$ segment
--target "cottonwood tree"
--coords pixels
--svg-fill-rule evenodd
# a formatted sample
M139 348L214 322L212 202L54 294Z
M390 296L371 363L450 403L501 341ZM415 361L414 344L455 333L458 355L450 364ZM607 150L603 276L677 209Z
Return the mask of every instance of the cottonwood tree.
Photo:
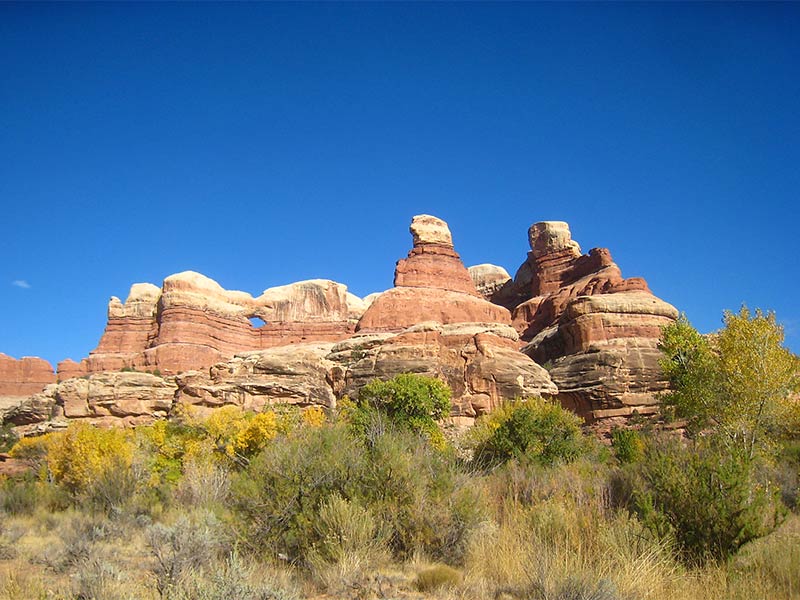
M746 457L752 458L758 449L770 446L787 427L798 402L792 399L800 384L800 359L783 346L784 333L773 312L765 313L758 309L753 313L745 306L737 313L726 311L724 315L724 328L710 336L701 336L683 316L663 330L660 347L664 355L661 364L673 390L664 397L664 404L674 408L678 416L688 419L690 427L696 430L710 429L729 445L743 452Z

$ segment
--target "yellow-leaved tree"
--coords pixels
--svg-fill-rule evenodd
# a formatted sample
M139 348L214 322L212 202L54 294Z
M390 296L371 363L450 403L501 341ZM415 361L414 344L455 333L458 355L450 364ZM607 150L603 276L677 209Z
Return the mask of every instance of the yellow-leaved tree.
M774 314L743 307L737 314L726 310L724 317L724 328L710 336L701 336L684 317L664 329L660 346L664 356L661 365L671 384L671 392L665 396L665 404L674 408L678 416L688 419L690 425L697 429L710 429L729 445L744 452L751 459L759 448L767 448L783 434L791 434L792 424L797 418L797 402L794 396L800 387L800 360L783 345L784 333Z

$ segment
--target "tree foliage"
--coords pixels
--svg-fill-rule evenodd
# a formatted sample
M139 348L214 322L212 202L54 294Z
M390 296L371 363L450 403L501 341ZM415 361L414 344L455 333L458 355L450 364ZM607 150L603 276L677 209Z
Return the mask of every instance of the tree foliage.
M434 378L411 373L403 373L387 381L375 380L364 386L359 392L357 408L348 416L356 430L370 438L375 431L383 431L387 426L424 435L440 446L444 441L437 422L449 414L450 409L451 389L443 382Z
M691 563L725 559L733 554L745 543L767 534L780 524L785 514L785 509L779 500L777 488L768 482L760 481L743 449L729 450L702 439L687 447L676 441L655 441L648 445L644 458L639 465L641 481L634 495L637 512L649 528L658 535L668 535L674 538L684 559Z
M513 459L522 460L533 460L542 464L552 464L558 461L569 461L578 457L584 450L584 441L580 427L581 421L579 417L555 403L546 401L541 398L532 398L523 401L519 400L505 404L478 423L473 435L476 440L475 461L485 466L501 464Z
M664 358L660 362L673 390L663 398L666 405L674 408L678 416L686 418L694 429L710 428L731 446L742 448L750 459L758 449L772 441L784 430L792 409L791 393L796 392L800 383L800 364L797 357L783 346L784 334L774 315L757 309L753 314L744 306L737 314L726 310L724 317L724 328L714 335L705 337L699 334L683 316L675 323L664 328L660 345Z

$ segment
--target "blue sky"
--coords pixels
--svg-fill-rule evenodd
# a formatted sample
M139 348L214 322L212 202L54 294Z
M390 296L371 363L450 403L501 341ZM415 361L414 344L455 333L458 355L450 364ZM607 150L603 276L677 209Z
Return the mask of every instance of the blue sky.
M527 255L527 226L541 220L567 220L583 249L607 246L626 276L644 276L656 294L680 308L702 332L718 328L723 310L747 305L775 310L794 352L800 351L797 242L800 190L800 4L516 4L1 4L0 12L0 352L58 360L85 356L100 340L109 296L125 297L132 282L159 282L170 273L196 269L230 288L257 294L268 287L319 276L341 281L360 296L391 287L394 263L410 249L409 222L412 215L429 212L448 221L465 264L496 263L513 273Z

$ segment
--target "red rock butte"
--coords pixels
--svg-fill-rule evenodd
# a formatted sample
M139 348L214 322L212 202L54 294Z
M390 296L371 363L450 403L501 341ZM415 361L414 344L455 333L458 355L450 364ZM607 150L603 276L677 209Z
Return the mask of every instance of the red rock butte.
M167 277L160 287L147 283L133 284L125 302L113 296L109 302L107 325L96 349L78 363L68 359L58 364L58 384L48 362L34 358L13 359L0 353L0 412L4 420L28 434L65 426L67 419L86 419L94 423L131 425L169 416L179 402L209 410L227 403L256 411L274 402L332 407L343 394L354 395L368 381L407 372L423 373L446 381L453 391L452 421L465 424L511 398L538 395L554 396L602 430L635 414L655 413L658 393L667 387L658 365L657 343L662 327L677 318L677 310L653 295L642 278L623 278L608 249L594 248L584 255L564 222L540 222L528 229L529 254L512 279L503 267L485 264L466 269L455 249L447 223L431 215L418 215L411 220L412 249L396 263L393 289L361 299L349 293L343 284L321 278L268 289L259 296L227 290L205 276L189 271Z

